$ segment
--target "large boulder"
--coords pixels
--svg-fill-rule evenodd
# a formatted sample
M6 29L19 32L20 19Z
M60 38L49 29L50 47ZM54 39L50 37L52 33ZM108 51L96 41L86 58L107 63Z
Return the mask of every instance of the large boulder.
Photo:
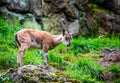
M9 77L12 79L10 80L11 79L1 80L0 81L4 83L6 82L9 83L11 81L12 81L16 83L37 83L46 82L50 83L52 82L63 83L67 82L72 83L80 83L80 81L73 79L72 79L69 77L65 75L64 74L63 72L55 68L51 67L47 67L39 65L26 65L21 68L22 69L21 73L18 74L17 71L17 69L9 69L8 71L1 74L0 73L1 78Z
M3 14L4 19L11 23L11 24L15 24L16 23L17 25L18 22L22 24L24 27L28 28L41 29L40 27L41 27L36 21L35 17L30 13L24 14L17 13L9 11L5 6L3 7L0 8L0 9L2 16Z
M45 0L46 4L47 2L49 6L50 7L52 12L57 13L65 13L69 20L71 20L68 18L73 18L74 19L78 18L78 15L76 11L76 7L74 5L75 2L73 1L67 0L69 1L63 0Z
M102 6L106 8L114 11L115 13L120 14L120 0L103 0L102 5Z
M120 0L98 0L92 1L94 0L89 0L90 2L100 5L100 6L105 8L109 10L111 10L118 14L120 14Z
M29 11L29 7L28 2L27 0L1 0L1 1L4 5L5 3L8 9L13 11L16 12L24 12L22 13Z
M118 33L119 35L120 29L120 15L115 14L111 12L112 13L103 13L97 12L98 20L97 21L100 25L99 31L100 29L99 33L100 31L100 34L106 35L104 34L113 34L113 33L117 35Z
M44 26L43 25L43 30L50 32L53 34L61 34L61 28L62 30L61 26L62 28L60 20L60 15L58 14L49 14L46 19L45 17L43 18L42 18Z

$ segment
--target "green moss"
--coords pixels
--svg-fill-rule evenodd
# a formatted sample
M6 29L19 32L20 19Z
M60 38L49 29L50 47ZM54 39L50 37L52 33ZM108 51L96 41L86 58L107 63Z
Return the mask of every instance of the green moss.
M55 79L56 77L56 79L60 77L63 78L65 76L60 72L50 72L50 76L51 74Z
M99 7L98 5L90 3L89 6L92 10L92 11L96 12L105 13L109 13L109 10L104 9Z
M29 79L32 78L28 75L24 76L25 79Z
M35 73L35 70L30 70L31 73Z
M95 12L105 13L109 13L109 11L104 9L94 9Z
M56 73L57 77L64 77L64 75L60 72L58 72Z
M75 79L67 78L68 82L77 83L82 83L80 81Z
M70 55L65 55L64 58L65 61L71 61L71 59Z
M56 73L52 72L50 72L50 75L54 76L52 77L57 77Z

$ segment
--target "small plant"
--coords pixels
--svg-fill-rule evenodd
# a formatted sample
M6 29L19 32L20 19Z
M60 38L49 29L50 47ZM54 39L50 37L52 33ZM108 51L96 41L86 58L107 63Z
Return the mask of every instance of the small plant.
M114 78L114 83L119 83L120 81L120 66L116 65L117 64L112 64L109 69L109 70Z
M120 78L120 66L114 64L110 66L112 67L109 68L109 70L114 76L118 78L119 76Z

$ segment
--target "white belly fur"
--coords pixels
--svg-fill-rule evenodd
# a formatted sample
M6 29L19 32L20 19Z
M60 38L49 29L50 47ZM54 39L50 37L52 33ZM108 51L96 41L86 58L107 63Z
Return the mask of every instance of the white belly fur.
M41 48L41 44L38 44L36 41L32 41L31 43L31 47Z

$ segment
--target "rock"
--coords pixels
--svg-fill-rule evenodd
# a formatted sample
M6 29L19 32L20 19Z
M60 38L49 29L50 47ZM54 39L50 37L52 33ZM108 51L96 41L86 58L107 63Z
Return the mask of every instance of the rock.
M106 72L102 74L101 77L104 81L108 83L114 80L114 76L113 75L112 76L110 72Z
M10 11L4 6L3 8L2 6L0 10L1 14L5 17L3 18L7 20L12 24L14 24L18 22L23 25L25 26L23 27L30 28L40 29L40 26L36 21L35 17L31 14L30 13L24 14L18 14ZM11 22L11 20L12 20L12 21Z
M109 34L113 33L118 34L120 31L120 14L119 16L120 8L120 1L118 0L94 0L96 1L90 0L1 0L0 3L0 11L5 18L11 19L13 19L8 21L14 21L9 23L15 23L15 21L18 21L26 27L39 28L41 28L41 30L49 31L51 33L56 34L60 34L62 28L67 28L70 32L71 33L87 35L97 34L104 35L109 33ZM61 19L61 14L63 14L66 21L66 24L65 26L66 27L62 26ZM104 8L110 11L107 12L103 9ZM7 8L4 10L3 7ZM99 6L103 7L101 9ZM8 14L7 12L12 12ZM5 14L6 9L7 11ZM14 19L19 19L17 20Z
M34 16L35 15L37 17L41 17L43 15L43 11L42 6L43 8L42 0L28 0L30 9L30 12L32 12Z
M57 14L53 14L51 15L50 15L46 18L42 18L44 26L44 30L54 34L61 34L61 31L62 27L61 29L62 25L61 27L60 16Z
M70 21L73 21L78 18L78 12L76 8L75 9L74 5L67 5L66 8L65 12L64 10L65 15L69 18L66 18Z
M90 2L100 5L100 6L105 8L109 10L111 10L116 13L119 14L120 14L120 0L100 0L92 1L94 0L89 0Z
M103 58L103 60L100 60L99 62L102 66L106 67L110 67L113 63L114 64L120 65L120 49L104 49L101 54L100 56L104 57Z
M87 5L88 1L89 0L73 0L75 1L74 4L78 9L84 11L83 6L86 5ZM92 1L93 1L94 0L92 0Z
M52 12L57 12L55 13L59 12L65 8L66 6L65 0L44 0L49 6Z
M73 22L69 22L68 26L68 30L71 34L75 34L79 33L79 27L80 29L79 25L80 27L79 22L79 20L74 20Z
M22 13L29 11L29 6L27 0L3 0L1 1L5 4L8 4L6 5L8 9L13 11L16 12L24 12Z
M115 13L120 14L120 0L104 0L102 4L105 5L103 6L114 11Z
M110 33L111 34L114 33L114 34L118 34L120 32L120 16L113 13L99 13L98 11L97 14L99 18L98 18L98 21L100 24L102 28L101 29L103 30L105 36L106 33ZM104 29L104 30L103 29Z
M112 22L113 27L113 31L115 34L119 34L120 32L120 15L114 14L113 13L114 17L114 20Z
M47 67L39 65L26 65L22 67L22 69L21 74L19 74L17 73L17 69L10 69L5 73L1 74L2 78L4 76L10 76L15 83L34 83L49 82L62 82L66 83L64 82L75 83L80 83L79 81L72 79L69 77L65 75L64 74L63 72L55 68L51 67Z
M106 83L114 82L113 83L115 82L115 79L120 78L119 68L120 66L120 49L115 48L113 49L104 49L100 54L103 56L101 57L103 58L99 59L99 63L104 67L106 67L106 69L110 70L106 72L105 70L101 75L101 77L105 82Z
M75 21L73 20L78 18L78 13L76 8L73 4L73 3L68 1L62 0L45 0L45 1L49 6L51 10L51 12L58 13L65 13L66 16L69 21Z

